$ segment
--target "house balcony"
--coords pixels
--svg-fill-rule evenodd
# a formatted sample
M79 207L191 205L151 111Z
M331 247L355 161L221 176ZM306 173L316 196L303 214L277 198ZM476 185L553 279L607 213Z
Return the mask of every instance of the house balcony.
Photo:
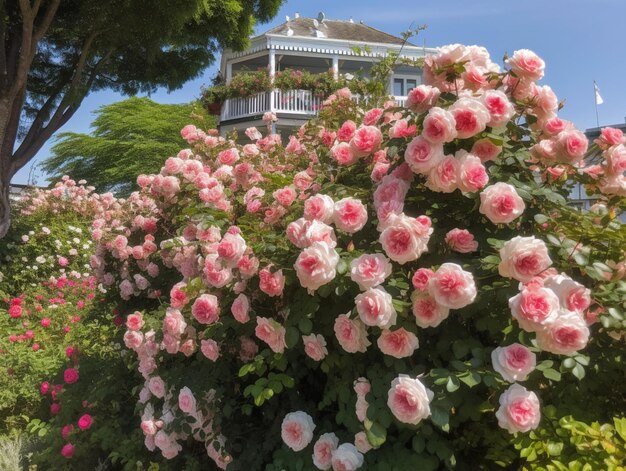
M280 116L307 120L317 115L324 100L308 90L275 90L261 93L247 97L234 98L228 99L223 104L220 116L220 123L237 120L239 121L262 115L266 112L272 112ZM407 96L394 96L398 106L404 106ZM363 97L353 95L352 99L358 103L368 101Z

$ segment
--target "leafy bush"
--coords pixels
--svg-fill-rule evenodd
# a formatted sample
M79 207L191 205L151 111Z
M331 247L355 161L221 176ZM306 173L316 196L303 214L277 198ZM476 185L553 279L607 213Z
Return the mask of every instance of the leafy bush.
M93 234L99 245L91 265L126 319L125 345L137 354L135 365L145 381L138 402L147 449L159 451L173 467L283 470L328 469L327 456L335 469L417 469L519 467L531 456L526 450L518 454L507 435L539 430L519 450L540 446L542 423L572 415L586 423L610 421L624 406L623 386L614 380L623 371L621 335L625 289L618 266L624 254L612 244L624 238L624 227L610 218L575 213L565 205L569 178L576 179L588 145L584 135L556 116L558 101L549 87L534 83L543 76L543 61L528 50L517 51L508 61L511 70L500 71L482 48L455 45L425 60L425 85L410 93L406 108L360 109L343 89L327 100L321 113L283 147L279 136L261 137L250 129L251 143L242 147L211 132L184 130L191 148L168 160L159 175L139 176L140 191L121 203L115 223L97 217ZM620 191L614 183L602 186L608 212L621 211ZM587 170L600 180L622 181L606 155L602 173ZM607 227L606 238L593 241L590 223ZM607 266L613 288L605 290Z

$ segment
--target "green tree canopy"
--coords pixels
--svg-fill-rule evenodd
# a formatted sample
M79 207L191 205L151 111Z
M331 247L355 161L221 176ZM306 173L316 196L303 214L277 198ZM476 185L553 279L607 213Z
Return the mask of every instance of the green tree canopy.
M0 9L0 238L5 234L10 223L8 196L9 182L18 170L28 163L47 140L72 117L84 98L91 90L110 89L130 95L140 92L149 92L161 87L176 89L188 80L197 76L213 61L220 47L244 48L256 20L267 21L275 15L284 0L125 0L1 0Z
M96 117L92 124L93 131L89 134L65 132L58 135L58 140L52 148L52 156L43 162L42 167L53 180L67 174L78 180L85 179L99 191L115 191L121 194L127 194L135 188L137 175L144 173L158 173L167 157L175 155L185 143L179 132L182 127L191 123L205 129L215 126L215 118L206 114L202 106L194 104L159 104L146 97L133 97L122 101L100 107L95 113ZM179 139L171 138L179 135Z

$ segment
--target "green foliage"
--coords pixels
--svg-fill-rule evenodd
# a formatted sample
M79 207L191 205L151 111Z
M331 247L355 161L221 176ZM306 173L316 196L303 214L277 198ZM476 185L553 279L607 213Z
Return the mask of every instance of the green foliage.
M95 112L96 117L92 124L93 131L89 134L82 134L70 132L59 133L56 144L52 147L52 155L42 163L42 167L51 179L59 179L64 175L70 175L77 180L86 179L95 187L98 192L111 191L124 195L137 188L136 179L138 174L158 172L166 159L177 154L184 142L181 138L174 138L185 125L194 124L203 128L210 128L215 126L214 118L207 115L203 108L194 103L169 105L156 103L146 97L134 97L112 104L103 106Z

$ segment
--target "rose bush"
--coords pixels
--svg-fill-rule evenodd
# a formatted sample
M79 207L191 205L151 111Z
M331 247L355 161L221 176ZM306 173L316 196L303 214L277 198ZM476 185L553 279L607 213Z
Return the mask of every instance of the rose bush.
M551 418L577 414L584 421L608 421L625 406L622 388L609 378L618 374L624 297L624 244L624 228L612 218L623 206L619 186L624 179L617 133L603 132L599 168L583 164L587 141L571 124L557 117L558 101L549 87L535 83L543 76L544 62L529 50L517 51L502 71L482 48L450 45L424 61L425 84L411 93L406 110L388 102L362 110L344 89L328 98L318 118L305 126L284 145L280 136L246 131L252 141L242 147L214 132L186 127L182 133L191 146L168 160L159 175L139 175L140 191L95 217L92 236L98 244L90 266L126 319L124 343L137 356L134 365L144 379L138 388L137 410L146 448L163 457L165 467L216 467L224 469L435 469L461 467L519 466L533 455L516 453L508 433L543 433L542 408L552 404ZM566 207L564 196L572 179L599 188L607 215L582 214ZM607 231L605 237L593 238L600 225Z

